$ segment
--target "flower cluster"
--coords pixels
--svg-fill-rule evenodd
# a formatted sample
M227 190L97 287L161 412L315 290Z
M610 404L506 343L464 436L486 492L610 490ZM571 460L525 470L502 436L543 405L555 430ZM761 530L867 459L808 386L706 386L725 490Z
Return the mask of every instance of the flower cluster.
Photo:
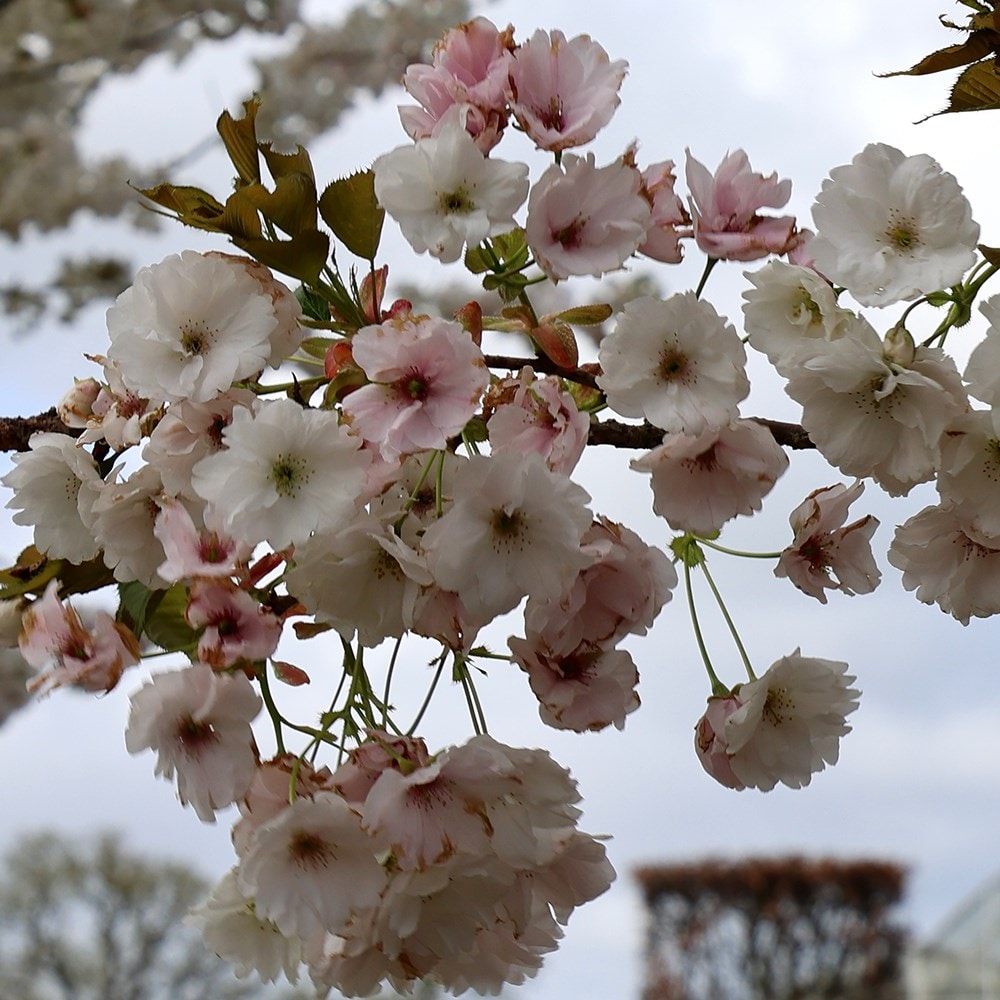
M495 660L522 672L547 726L582 733L623 726L640 704L637 647L683 578L712 696L695 732L695 752L710 775L731 789L801 787L837 759L860 695L844 662L790 653L759 674L737 635L746 681L722 680L702 637L693 581L700 573L736 635L707 560L735 552L717 540L730 521L756 513L789 464L786 444L811 445L847 480L815 489L789 515L791 537L763 556L776 574L819 602L872 592L881 579L871 546L877 519L848 516L869 480L894 497L933 480L941 499L899 527L888 554L908 589L963 621L1000 612L999 417L1000 297L981 304L990 329L961 374L943 346L1000 263L977 259L978 230L956 180L928 158L873 144L827 179L814 207L815 236L784 215L791 182L754 172L743 149L728 153L714 173L687 152L684 199L670 159L640 167L635 146L605 165L580 151L615 114L626 68L589 37L539 31L523 42L480 17L447 33L428 64L407 69L401 121L411 140L318 194L307 152L283 156L256 139L253 101L239 122L224 114L219 130L240 176L225 206L196 188L161 185L143 193L185 221L228 235L251 256L186 251L143 269L107 313L109 345L58 406L68 433L37 433L5 478L15 522L33 528L34 544L3 577L0 599L20 621L20 650L35 672L28 687L108 691L153 648L175 659L133 693L126 748L156 753L156 769L206 823L234 804L237 865L193 916L208 944L246 974L296 980L304 964L317 988L368 996L384 981L405 992L416 978L492 994L535 973L574 909L605 891L615 876L601 840L579 831L576 783L545 751L510 748L489 735L477 680ZM383 308L389 269L376 263L386 213L416 252L463 265L504 301L496 316L475 299L450 317L421 314L402 298ZM639 255L670 265L697 251L708 256L697 290L536 313L532 285L618 271ZM653 509L676 535L664 550L593 507L575 472L587 443L612 443L642 452L629 463L650 480ZM291 722L275 685L313 682L305 648L328 632L344 661L318 720ZM472 738L433 755L417 730L446 666L469 706ZM766 356L803 413L797 429L740 414L750 391L745 344ZM411 636L435 644L434 680L410 724L392 690ZM711 269L724 260L751 264L740 329L702 296ZM493 155L508 128L519 128L551 162L543 171ZM117 583L118 611L83 622L67 598ZM917 306L949 307L935 335L916 344L905 323ZM506 655L485 648L483 629L513 611L522 615ZM868 307L910 303L883 335L846 297ZM594 359L582 361L574 329L608 322ZM365 269L343 272L319 217ZM525 357L489 354L494 335L521 339Z

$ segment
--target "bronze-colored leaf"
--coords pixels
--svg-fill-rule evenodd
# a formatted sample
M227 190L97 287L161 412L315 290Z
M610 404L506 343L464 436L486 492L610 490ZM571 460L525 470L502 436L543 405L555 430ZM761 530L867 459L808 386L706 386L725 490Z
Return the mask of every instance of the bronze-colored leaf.
M333 182L324 191L319 200L319 209L321 216L337 237L352 253L361 258L373 262L379 245L385 212L378 203L374 190L374 173L370 169Z
M294 153L281 153L273 150L271 142L261 142L258 147L266 162L271 175L276 181L287 176L297 174L305 174L315 185L315 176L309 154L303 146L298 145Z
M220 228L234 239L259 239L262 235L262 228L257 207L250 195L254 185L247 185L236 190L227 200L222 218L219 224Z
M261 179L255 125L255 118L260 106L260 101L256 96L244 103L244 117L234 120L227 110L222 113L217 121L217 130L237 171L241 184L259 183Z
M963 43L946 47L928 55L908 70L896 71L877 75L884 78L906 75L924 75L957 68L980 60L996 49L1000 43L1000 36L992 31L976 31Z
M993 248L983 245L979 245L978 249L985 259L991 264L995 266L1000 266L1000 248Z
M65 595L90 592L114 583L113 573L105 564L100 555L84 563L74 564L61 559L50 559L32 545L21 552L15 565L0 571L0 599L8 599L29 594L41 595L52 578L60 580L60 594Z
M300 172L286 174L277 179L273 192L260 184L251 184L237 193L245 196L263 216L288 235L294 236L305 230L316 230L316 194L314 182L310 176Z
M961 75L952 90L948 107L935 114L954 113L961 112L1000 109L1000 77L993 59L971 65Z
M584 326L599 325L608 319L613 314L613 309L610 304L603 303L570 308L555 314L553 318L561 320L566 323Z
M208 193L197 187L172 185L167 183L163 183L151 188L135 188L139 193L149 200L162 207L176 219L184 224L200 229L218 232L225 232L222 222L224 206Z
M308 285L316 285L322 268L326 262L329 251L329 237L318 230L304 230L288 241L273 241L261 239L242 240L234 238L233 243L271 269L296 278Z

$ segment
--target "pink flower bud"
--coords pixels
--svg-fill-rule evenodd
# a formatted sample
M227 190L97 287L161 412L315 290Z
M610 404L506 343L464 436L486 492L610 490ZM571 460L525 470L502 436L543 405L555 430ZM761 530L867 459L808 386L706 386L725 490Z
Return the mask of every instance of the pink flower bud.
M708 708L695 727L695 751L705 771L722 785L738 790L743 790L746 786L732 770L725 734L725 720L742 706L738 696L731 695L726 697L713 696L708 699Z

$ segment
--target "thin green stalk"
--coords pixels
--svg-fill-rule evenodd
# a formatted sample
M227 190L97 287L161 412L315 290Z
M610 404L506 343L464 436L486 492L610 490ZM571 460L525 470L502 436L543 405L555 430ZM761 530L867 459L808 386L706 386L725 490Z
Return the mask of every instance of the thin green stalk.
M700 627L695 605L691 577L691 568L685 562L684 567L685 584L691 620L697 643L705 667L711 682L713 695L720 696L725 696L729 694L729 690L719 679L713 669Z
M745 558L764 559L777 559L782 555L782 551L774 552L766 552L758 553L732 549L721 545L711 540L698 536L698 543L721 553Z
M281 726L284 721L274 701L270 690L267 672L266 663L261 663L256 672L265 706L271 719L274 728L277 753L282 754L285 750Z
M383 700L382 728L387 730L388 724L390 689L398 654L400 650L402 641L402 635L395 642L387 671Z
M413 735L424 715L433 695L441 676L447 655L447 649L443 649L438 661L438 665L427 694L412 724L407 731L407 735Z
M752 681L757 679L752 667L750 660L722 597L708 568L707 563L703 561L701 568L717 602L737 647L743 661L750 680Z

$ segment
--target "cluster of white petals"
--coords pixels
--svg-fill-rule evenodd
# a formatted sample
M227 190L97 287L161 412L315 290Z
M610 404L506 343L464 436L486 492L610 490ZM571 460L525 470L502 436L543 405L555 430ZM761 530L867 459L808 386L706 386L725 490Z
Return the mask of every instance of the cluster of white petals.
M868 594L880 583L871 513L848 519L869 480L894 497L933 481L940 498L897 528L887 556L907 589L963 623L1000 612L1000 295L980 304L987 334L970 351L963 378L945 343L999 266L985 247L957 181L932 159L873 144L825 181L814 208L815 237L785 214L792 183L753 171L744 149L728 153L713 174L689 153L681 183L669 158L639 167L637 142L610 163L564 151L589 143L614 115L626 66L588 37L538 30L525 41L479 17L447 32L428 63L407 68L402 123L412 142L378 156L371 170L317 192L306 152L279 154L254 136L256 105L219 128L241 177L214 226L262 259L186 251L143 269L107 313L108 352L89 356L101 373L75 382L56 410L69 433L35 432L2 480L15 523L33 529L33 542L0 577L0 647L20 646L34 692L68 686L103 694L146 654L175 658L134 692L124 741L129 752L153 751L156 769L205 823L233 805L236 864L190 919L239 975L296 982L305 969L319 994L373 995L387 985L408 995L418 980L491 995L534 976L576 907L601 895L616 877L601 838L580 832L577 783L543 750L514 749L488 735L483 702L493 660L529 688L548 727L580 733L623 727L640 705L638 647L683 578L712 697L695 730L695 752L708 774L730 789L801 787L836 760L860 696L846 662L790 653L757 678L707 561L751 555L810 598ZM377 244L385 212L415 252L465 265L502 304L472 299L448 317L420 314L391 288ZM650 478L652 506L674 536L656 546L593 507L577 476L587 443L629 448L631 469ZM615 308L596 292L540 310L535 285L623 270L637 254L672 265L697 248L708 257L697 291L640 295ZM741 552L716 539L734 518L755 515L789 465L789 450L804 447L854 481L815 489L789 513L790 534L764 552ZM450 677L468 707L473 738L433 755L418 731L442 679ZM801 411L800 425L740 414L750 391L745 342L761 354ZM748 680L717 673L698 619L699 580L706 583L732 631ZM722 260L762 263L746 277L740 330L702 295ZM397 704L415 645L436 649L412 724ZM547 159L539 169L491 155L512 123ZM314 685L317 710L304 725L286 715L281 687ZM117 585L117 612L80 616L66 598ZM917 307L949 307L933 336L918 344L906 326ZM843 292L867 307L926 297L879 324L844 305ZM500 654L478 640L521 612ZM303 283L294 292L260 261L271 260ZM273 195L250 159L258 151L273 174ZM341 271L339 240L366 265ZM264 368L286 370L265 384Z

